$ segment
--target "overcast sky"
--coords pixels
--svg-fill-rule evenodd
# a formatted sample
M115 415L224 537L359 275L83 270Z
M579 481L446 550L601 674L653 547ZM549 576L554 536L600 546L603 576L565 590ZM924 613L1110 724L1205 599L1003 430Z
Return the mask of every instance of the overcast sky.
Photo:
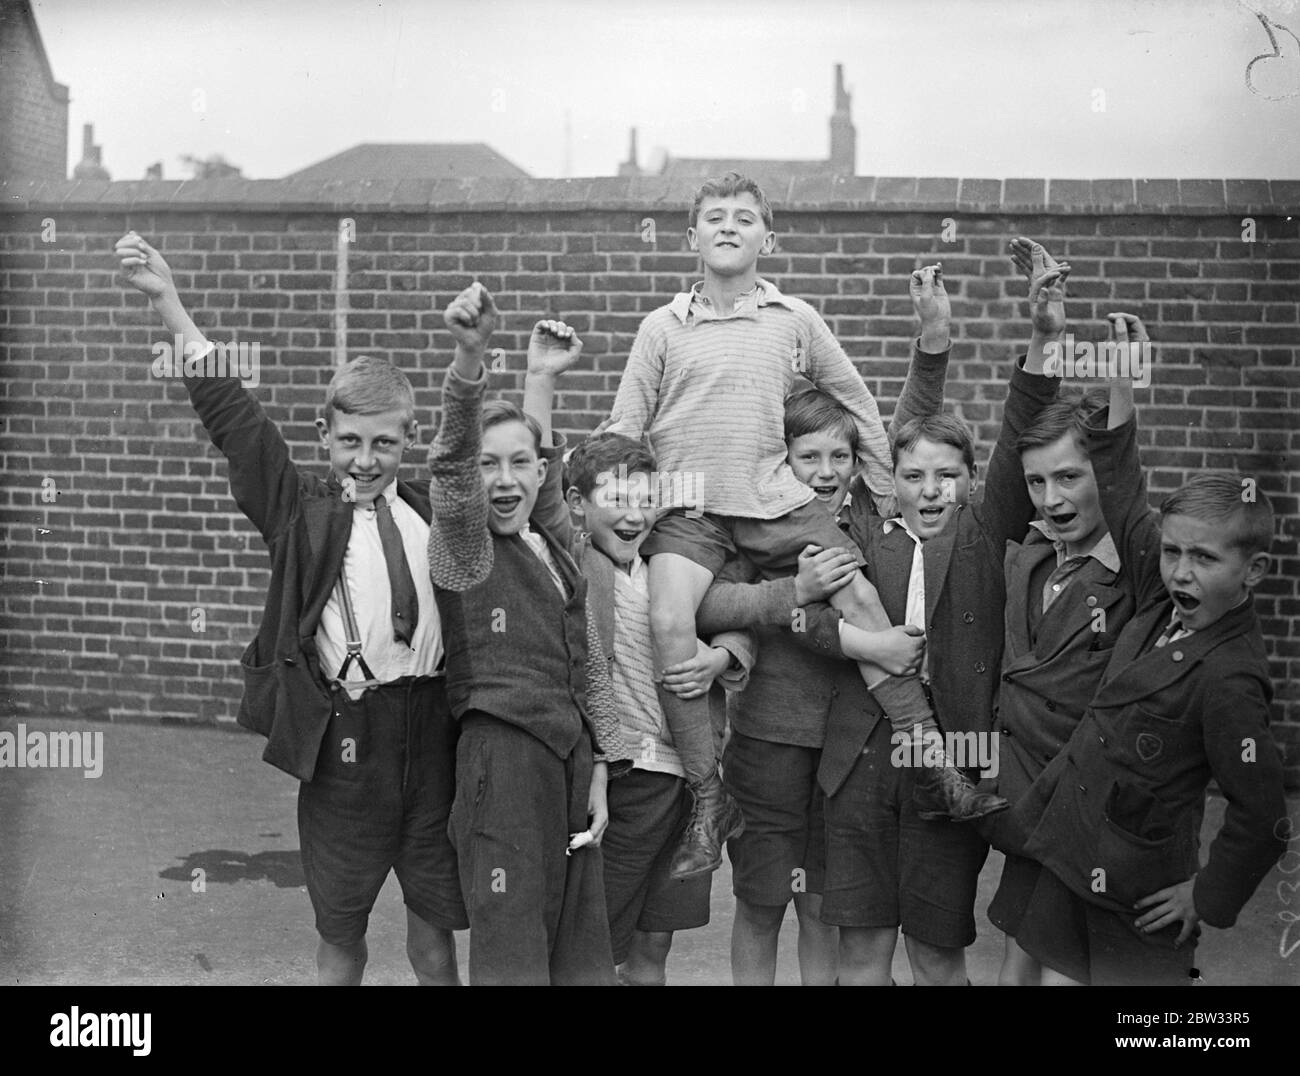
M626 154L628 127L638 126L643 166L659 146L678 156L826 157L834 62L844 63L858 134L859 174L948 176L1300 178L1300 41L1300 0L693 0L96 0L36 0L37 21L56 77L71 88L69 168L80 159L81 125L91 121L113 179L141 179L148 164L161 159L169 179L187 176L179 156L220 154L254 178L279 177L363 141L485 141L535 176L611 175Z

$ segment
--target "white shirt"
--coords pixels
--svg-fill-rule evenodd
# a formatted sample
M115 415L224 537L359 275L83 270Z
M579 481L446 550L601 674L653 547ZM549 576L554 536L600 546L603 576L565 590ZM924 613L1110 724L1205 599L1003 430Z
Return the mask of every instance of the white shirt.
M525 524L519 531L519 535L545 565L562 596L567 600L568 596L567 587L555 561L548 544L543 536L532 531L529 525Z
M901 517L885 520L883 526L884 533L888 534L895 528L902 529L913 542L914 546L908 584L905 619L905 624L925 630L926 602L922 540L909 528ZM928 647L924 655L920 675L922 680L928 681ZM841 630L845 622L841 619Z
M361 640L361 654L377 680L387 683L405 676L431 675L443 661L443 645L440 622L426 560L429 528L416 511L399 497L395 480L380 494L389 502L416 590L418 605L418 620L410 648L393 638L391 589L375 509L370 505L355 504L352 526L344 561L344 570ZM336 677L346 658L346 630L342 607L336 586L325 606L315 635L322 673L329 681ZM366 679L355 660L346 675L349 681ZM350 697L359 697L361 690L348 689Z

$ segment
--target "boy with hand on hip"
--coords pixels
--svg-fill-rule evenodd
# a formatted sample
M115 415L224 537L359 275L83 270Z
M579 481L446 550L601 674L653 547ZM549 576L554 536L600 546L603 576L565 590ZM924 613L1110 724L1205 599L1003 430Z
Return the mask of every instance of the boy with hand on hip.
M1043 984L1189 985L1200 922L1228 928L1286 846L1278 827L1286 812L1280 755L1268 731L1268 706L1272 693L1263 639L1253 605L1253 588L1267 575L1274 522L1271 505L1252 479L1222 474L1200 474L1165 498L1158 515L1150 509L1138 459L1131 381L1115 381L1109 413L1091 418L1086 435L1104 514L1138 609L1119 634L1097 692L1070 740L993 832L1008 850L1030 856L1044 866L1025 904L1014 936L1018 945L1043 967ZM1207 785L1213 778L1227 801L1224 822L1201 864L1199 842ZM1147 331L1134 314L1111 314L1112 343L1122 349L1147 345Z
M452 802L456 727L449 714L442 672L443 645L440 620L420 557L429 535L430 503L424 489L396 478L403 455L416 441L413 392L406 377L385 360L359 357L341 367L330 383L318 428L332 468L327 480L299 471L278 428L234 377L207 376L213 347L185 311L164 258L133 231L116 242L116 253L129 284L148 297L198 375L182 380L212 441L228 460L231 494L268 545L271 576L261 627L241 659L246 685L237 720L268 738L264 760L300 779L298 820L304 872L319 935L317 966L321 984L359 984L367 958L365 938L369 913L390 870L397 872L407 910L407 953L421 984L455 984L458 980L453 931L468 926L446 825Z

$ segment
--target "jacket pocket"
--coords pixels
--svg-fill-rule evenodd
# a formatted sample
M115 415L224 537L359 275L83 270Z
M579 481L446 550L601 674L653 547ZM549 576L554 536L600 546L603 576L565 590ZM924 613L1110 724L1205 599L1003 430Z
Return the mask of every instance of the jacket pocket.
M1104 871L1104 892L1113 899L1127 906L1162 889L1186 880L1193 872L1185 861L1184 845L1174 821L1161 801L1146 789L1116 782L1108 793L1098 839L1098 867Z
M278 680L275 663L253 664L251 659L256 657L256 642L245 651L240 661L244 682L244 692L238 715L238 723L264 736L269 736L275 714L278 689Z

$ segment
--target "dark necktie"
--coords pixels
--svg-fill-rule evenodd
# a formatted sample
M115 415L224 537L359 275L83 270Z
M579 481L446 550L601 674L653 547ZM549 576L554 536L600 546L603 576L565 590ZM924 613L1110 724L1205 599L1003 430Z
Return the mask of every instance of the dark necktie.
M415 586L404 551L402 540L387 499L381 495L375 501L377 522L390 583L393 631L395 640L410 645L418 622L418 602Z

